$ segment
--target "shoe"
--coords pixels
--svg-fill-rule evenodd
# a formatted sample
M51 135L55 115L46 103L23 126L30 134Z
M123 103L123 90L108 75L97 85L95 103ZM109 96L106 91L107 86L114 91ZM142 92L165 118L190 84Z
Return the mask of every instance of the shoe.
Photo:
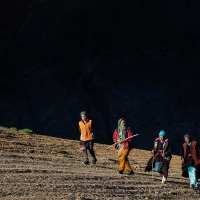
M131 175L134 174L133 170L132 170L128 172L127 175Z
M199 187L193 187L194 190L199 190Z
M89 161L86 161L82 162L83 164L88 165L89 163Z
M123 170L118 170L118 174L123 174Z
M167 179L163 176L162 181L163 184L165 184Z
M194 189L194 185L192 183L190 186L191 189Z
M90 164L95 165L97 161L97 160L95 157L93 160L92 158L92 163Z

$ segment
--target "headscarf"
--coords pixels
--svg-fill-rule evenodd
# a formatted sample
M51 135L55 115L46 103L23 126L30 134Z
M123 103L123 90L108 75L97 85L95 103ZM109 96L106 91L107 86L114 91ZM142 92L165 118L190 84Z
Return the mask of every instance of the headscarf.
M124 130L126 129L126 127L122 127L120 123L121 123L122 120L124 120L124 118L122 118L118 120L118 127L120 131L118 137L118 139L122 140L126 139L125 138ZM121 146L120 142L118 145L119 146Z

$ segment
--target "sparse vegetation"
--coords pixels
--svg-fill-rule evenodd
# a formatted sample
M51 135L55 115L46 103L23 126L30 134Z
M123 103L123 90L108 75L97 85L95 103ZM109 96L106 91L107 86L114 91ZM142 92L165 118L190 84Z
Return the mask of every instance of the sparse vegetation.
M24 129L20 129L19 132L27 133L30 134L34 132L30 129L26 128Z
M18 130L16 127L8 127L0 126L0 128L6 128L12 131L17 131L30 134L34 132L32 130L27 128L21 129Z
M9 130L15 131L19 130L15 127L10 127Z

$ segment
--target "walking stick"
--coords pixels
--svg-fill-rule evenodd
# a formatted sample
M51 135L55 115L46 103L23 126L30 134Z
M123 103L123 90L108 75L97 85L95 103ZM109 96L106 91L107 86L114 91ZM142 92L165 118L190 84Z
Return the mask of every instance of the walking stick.
M154 158L154 153L153 153L152 166L152 181L153 179L153 170Z
M116 142L113 144L107 147L106 150L112 147L112 146L116 146L115 145L120 143L123 142L124 142L129 139L135 137L139 135L140 134L136 134L134 135L133 135L127 138L120 142Z
M152 180L153 178L153 167L155 158L160 154L158 153L154 154L155 152L153 150L153 154L152 165Z

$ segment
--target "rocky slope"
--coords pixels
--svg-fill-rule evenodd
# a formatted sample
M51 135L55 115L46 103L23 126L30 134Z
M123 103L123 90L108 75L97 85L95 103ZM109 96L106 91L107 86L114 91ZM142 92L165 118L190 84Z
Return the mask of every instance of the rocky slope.
M158 174L154 173L152 178L151 173L144 172L144 168L147 161L151 155L149 151L133 149L130 155L130 162L136 174L129 176L124 174L120 175L117 174L118 160L114 149L106 150L107 145L101 144L96 144L95 148L97 155L98 161L95 166L81 164L82 158L78 146L78 141L60 139L53 137L44 136L32 134L27 134L11 131L0 127L0 158L1 156L0 169L1 178L0 197L1 200L32 200L71 200L121 200L152 199L156 200L167 199L177 199L186 200L200 199L200 193L192 191L189 187L188 180L180 177L180 157L174 155L171 163L169 176L167 184L161 184L161 178Z
M133 131L140 134L143 144L138 141L135 145L139 148L151 149L152 143L148 142L156 137L160 129L165 129L174 146L174 152L178 154L184 133L189 132L197 139L199 128L200 109L199 104L200 97L199 86L199 57L200 41L199 37L200 5L198 1L190 2L185 0L181 1L176 0L172 2L167 0L162 1L150 0L125 2L120 0L103 1L91 0L84 1L78 0L73 1L35 0L12 0L8 1L2 0L0 4L0 125L7 126L15 126L19 128L30 128L37 132L70 139L79 139L77 125L80 110L86 110L96 123L95 133L99 142L112 143L112 133L117 124L117 120L122 117L127 118L128 125L132 127Z

